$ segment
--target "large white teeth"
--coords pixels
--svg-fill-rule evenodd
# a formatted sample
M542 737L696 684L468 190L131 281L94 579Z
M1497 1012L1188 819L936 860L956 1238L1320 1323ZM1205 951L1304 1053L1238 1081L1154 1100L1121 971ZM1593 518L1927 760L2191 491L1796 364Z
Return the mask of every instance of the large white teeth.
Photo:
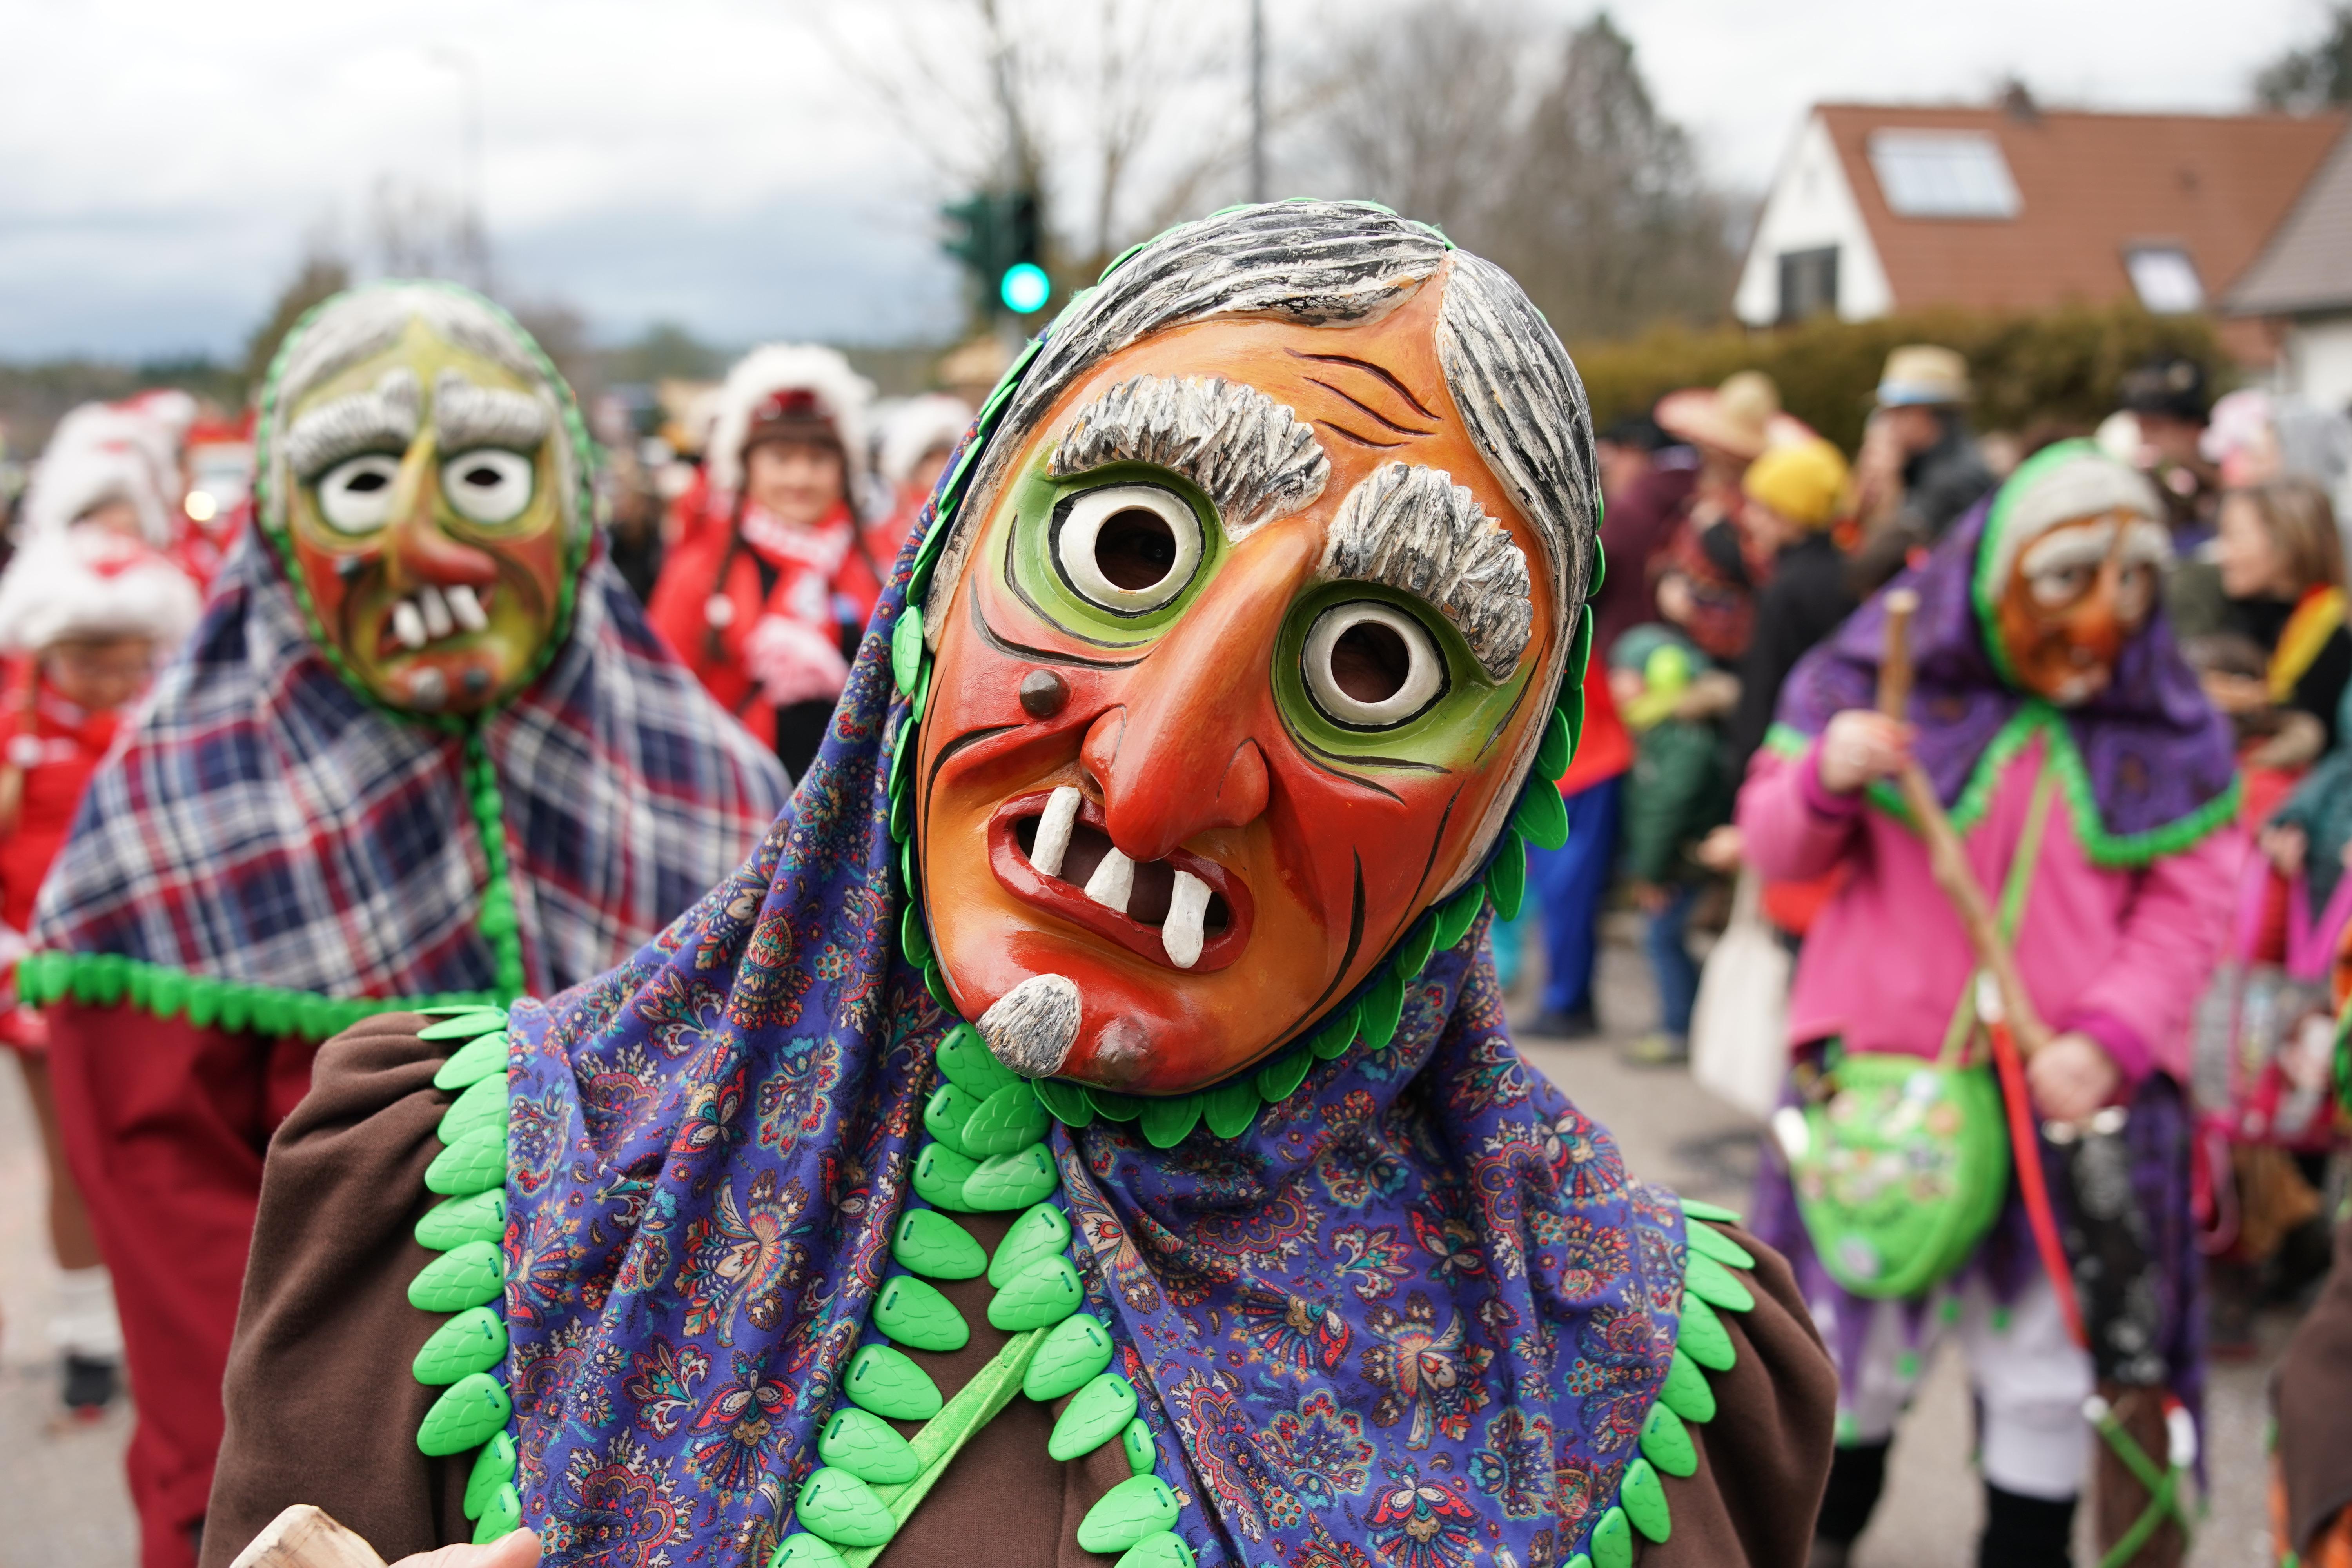
M1198 962L1203 946L1204 917L1212 891L1204 881L1189 872L1179 868L1174 873L1170 906L1161 931L1162 946L1171 963L1180 969L1190 969Z
M488 616L475 590L469 585L460 584L446 589L445 595L447 606L458 626L469 632L478 632L488 627Z
M428 639L425 620L415 603L403 600L394 605L391 614L392 629L396 639L405 647L415 649L423 647Z
M1061 786L1054 790L1038 822L1034 842L1029 857L1034 867L1043 877L1058 878L1082 801L1080 792L1073 786Z
M427 584L419 590L416 598L429 638L436 640L448 637L455 629L455 623L450 609L438 590Z
M1108 851L1083 889L1089 899L1121 914L1126 914L1132 890L1134 862L1115 847Z

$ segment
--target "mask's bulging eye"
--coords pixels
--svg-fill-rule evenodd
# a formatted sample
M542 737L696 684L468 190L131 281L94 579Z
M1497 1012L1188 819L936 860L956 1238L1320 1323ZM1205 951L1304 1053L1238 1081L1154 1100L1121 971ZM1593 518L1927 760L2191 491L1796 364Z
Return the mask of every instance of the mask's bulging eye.
M1089 602L1119 616L1139 616L1166 605L1185 589L1197 571L1204 550L1201 524L1190 505L1173 492L1150 485L1120 485L1086 491L1071 501L1055 526L1052 548L1055 568L1072 591Z
M1404 611L1379 601L1355 601L1325 610L1309 629L1303 654L1304 677L1315 706L1335 722L1350 729L1387 729L1402 723L1426 710L1447 688L1444 658L1427 628Z
M382 527L389 518L399 459L379 452L352 458L335 466L316 481L314 488L320 517L331 527L345 533L365 533Z
M442 491L460 516L480 524L498 524L513 521L528 505L532 498L534 471L531 460L521 454L499 448L481 448L449 458L442 467Z

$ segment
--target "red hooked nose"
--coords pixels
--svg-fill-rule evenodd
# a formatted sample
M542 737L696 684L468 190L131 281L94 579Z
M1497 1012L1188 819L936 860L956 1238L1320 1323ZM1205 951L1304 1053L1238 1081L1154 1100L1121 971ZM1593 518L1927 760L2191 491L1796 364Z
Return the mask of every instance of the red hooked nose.
M491 586L499 581L498 563L487 552L453 539L440 524L436 458L428 441L404 463L400 494L395 497L394 519L383 546L389 584L397 592L416 584Z
M1270 772L1256 733L1271 718L1270 658L1283 617L1311 561L1312 539L1286 533L1259 538L1256 549L1236 554L1193 607L1181 618L1127 681L1122 706L1104 712L1087 730L1080 762L1102 793L1106 831L1119 850L1139 862L1162 858L1200 832L1254 822L1270 804Z

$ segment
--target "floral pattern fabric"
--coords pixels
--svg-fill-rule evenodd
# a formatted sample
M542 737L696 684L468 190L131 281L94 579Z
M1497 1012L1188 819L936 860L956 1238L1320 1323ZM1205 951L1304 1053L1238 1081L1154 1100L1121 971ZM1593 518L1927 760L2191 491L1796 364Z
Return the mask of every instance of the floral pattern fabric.
M1417 976L1391 1043L1318 1063L1300 1089L1230 1142L1199 1129L1174 1150L1153 1150L1133 1122L1052 1131L1091 1307L1109 1323L1202 1564L1547 1568L1570 1557L1610 1503L1675 1345L1685 1243L1676 1200L1630 1177L1612 1141L1517 1053L1508 1037L1482 922ZM629 1566L763 1560L782 1534L843 1367L861 1342L909 1181L945 1016L899 955L898 849L887 832L888 748L908 711L891 681L886 637L903 604L913 545L902 556L814 767L751 860L621 968L550 1000L514 1008L509 1297L524 1521L543 1532L550 1563Z

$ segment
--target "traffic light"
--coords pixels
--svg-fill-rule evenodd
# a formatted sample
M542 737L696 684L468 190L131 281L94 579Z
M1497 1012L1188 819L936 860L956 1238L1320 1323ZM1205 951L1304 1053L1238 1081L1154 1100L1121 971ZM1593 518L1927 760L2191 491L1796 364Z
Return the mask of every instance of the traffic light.
M1021 316L1043 309L1051 295L1051 281L1043 266L1043 237L1039 200L1034 191L982 192L940 209L951 226L941 246L966 267L983 310L1002 309Z

